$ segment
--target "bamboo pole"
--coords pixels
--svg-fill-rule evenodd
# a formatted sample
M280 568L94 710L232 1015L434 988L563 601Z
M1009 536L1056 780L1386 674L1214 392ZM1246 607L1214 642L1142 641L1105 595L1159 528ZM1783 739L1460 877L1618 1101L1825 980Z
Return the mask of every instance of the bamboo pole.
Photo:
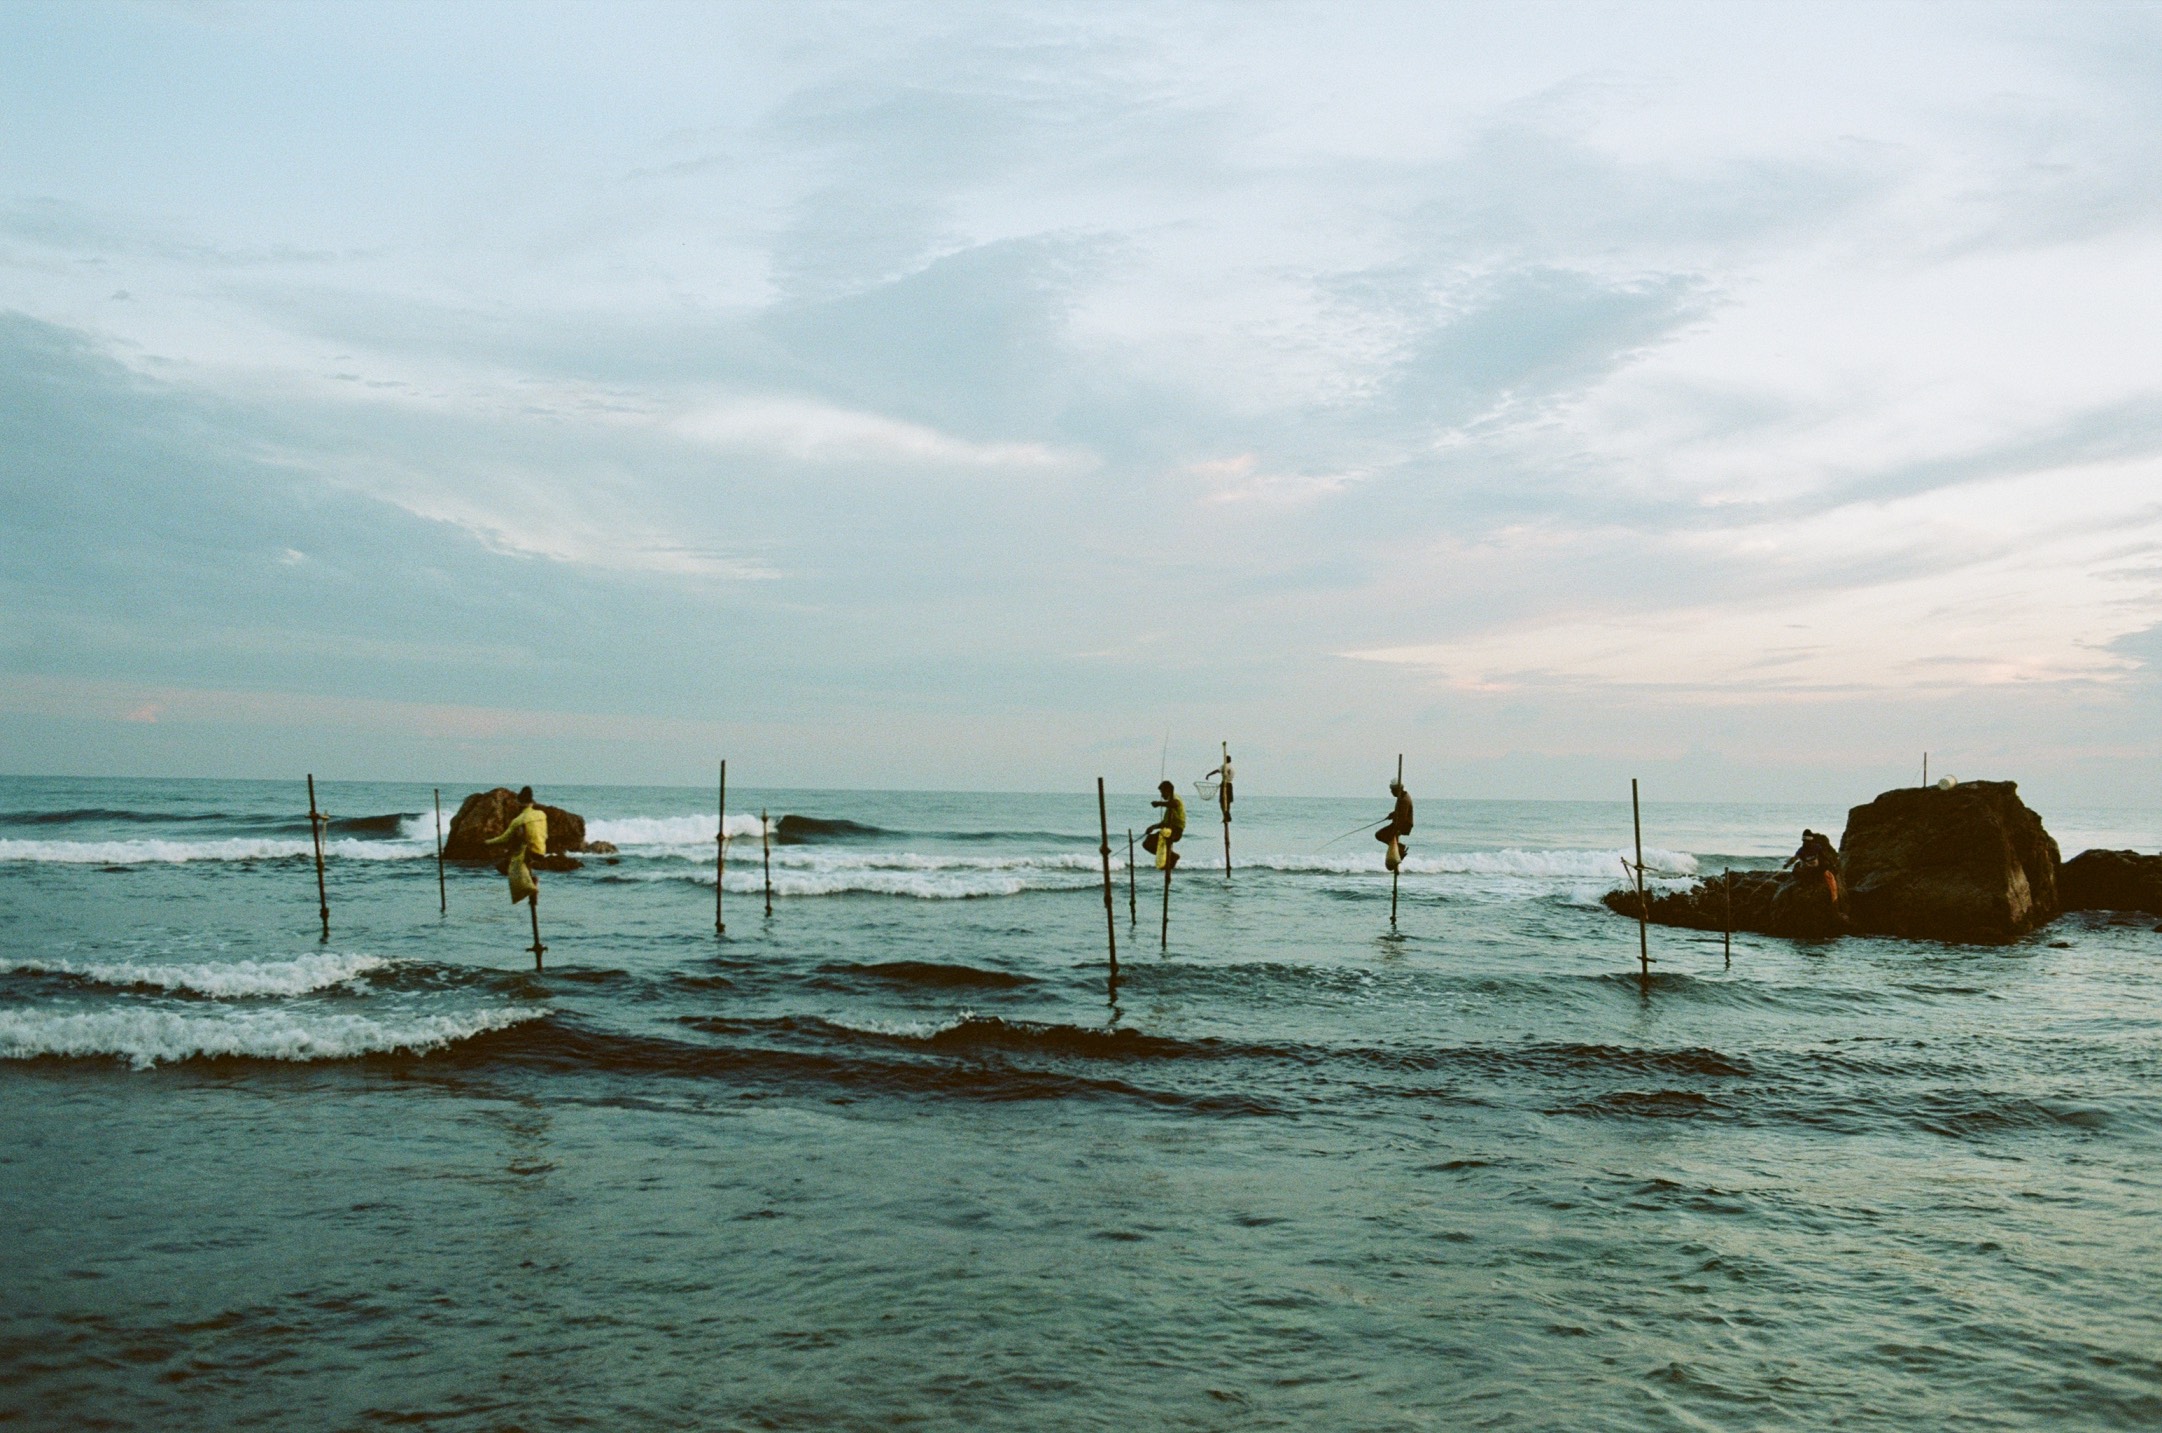
M723 918L723 895L725 868L726 834L726 758L720 760L717 805L716 914L716 934L725 934L725 922Z
M770 867L770 827L766 809L762 808L760 813L761 829L761 850L764 886L765 916L769 919L773 914L772 902L772 889Z
M312 772L307 777L310 810L309 814L319 897L319 912L321 923L321 941L327 943L330 935L323 847L323 830L328 818L318 810Z
M529 909L533 939L533 944L530 948L534 956L534 965L535 973L543 973L543 955L547 948L542 942L537 914L538 896L536 881L536 889L528 898Z
M1392 892L1390 921L1392 930L1397 928L1398 898L1402 854L1401 833L1399 833L1396 843L1398 850L1398 861L1396 867L1392 869ZM1396 784L1400 791L1402 787L1404 756L1400 753L1398 758Z
M1645 887L1638 780L1632 777L1632 811L1636 852L1635 881L1639 902L1640 934L1640 974L1647 977L1650 960L1648 953L1648 898Z
M1111 851L1108 838L1107 806L1103 778L1098 777L1100 848L1103 877L1103 890L1107 924L1107 936L1110 969L1115 979L1117 969L1115 922L1115 911L1109 860Z
M1732 868L1725 868L1723 883L1724 908L1723 933L1723 953L1725 966L1731 969L1731 939L1733 926L1732 913Z
M439 913L447 915L447 886L444 867L442 822L440 795L440 789L436 788L434 794L435 838L439 880Z
M1226 742L1222 744L1222 765L1219 769L1220 782L1219 791L1219 801L1223 827L1225 880L1229 883L1232 873L1230 796L1232 784L1230 775L1223 769L1229 767L1228 746Z

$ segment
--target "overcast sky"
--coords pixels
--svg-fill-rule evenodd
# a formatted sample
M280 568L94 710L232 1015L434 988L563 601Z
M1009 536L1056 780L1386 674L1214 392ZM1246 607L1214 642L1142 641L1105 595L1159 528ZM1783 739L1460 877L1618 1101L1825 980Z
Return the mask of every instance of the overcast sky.
M2032 798L2151 805L2162 798L2162 16L2156 6L1481 4L42 5L0 7L0 771L670 782L700 780L720 754L745 785L1127 788L1202 770L1227 738L1253 791L1366 792L1405 754L1421 795L1612 797L1635 775L1668 797L1859 799L1933 771L2019 778Z

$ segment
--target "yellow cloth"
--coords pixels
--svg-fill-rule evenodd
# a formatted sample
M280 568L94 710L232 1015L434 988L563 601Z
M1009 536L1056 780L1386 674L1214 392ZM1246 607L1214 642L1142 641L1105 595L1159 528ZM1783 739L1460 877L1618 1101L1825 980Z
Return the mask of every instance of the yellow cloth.
M545 814L537 804L520 811L497 837L488 838L487 844L495 845L513 842L507 873L513 904L527 900L537 893L537 883L528 864L528 856L545 854L547 844L547 824Z
M527 863L527 853L522 847L512 852L507 870L510 886L510 895L514 904L527 900L537 893L537 882Z
M1168 832L1159 832L1155 842L1154 863L1156 868L1160 870L1168 867L1173 847Z

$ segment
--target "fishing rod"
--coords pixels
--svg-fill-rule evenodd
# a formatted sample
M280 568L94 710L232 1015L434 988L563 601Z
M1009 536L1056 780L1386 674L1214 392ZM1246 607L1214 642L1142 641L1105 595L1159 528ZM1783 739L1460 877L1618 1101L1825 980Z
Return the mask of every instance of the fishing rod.
M1393 813L1391 817L1356 827L1333 838L1314 849L1321 850L1351 836L1375 829L1390 822L1393 818Z

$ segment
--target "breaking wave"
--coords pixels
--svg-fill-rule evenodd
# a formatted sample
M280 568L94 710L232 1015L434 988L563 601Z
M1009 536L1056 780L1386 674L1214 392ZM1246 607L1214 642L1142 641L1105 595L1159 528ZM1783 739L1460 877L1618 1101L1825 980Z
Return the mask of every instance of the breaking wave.
M392 962L377 956L319 953L282 960L247 960L215 963L173 964L138 962L83 962L29 959L0 962L0 973L58 975L89 983L120 988L147 988L219 998L295 996L351 983L367 973L388 967Z
M1493 851L1442 852L1431 855L1418 854L1416 844L1406 855L1401 869L1408 874L1504 876L1552 880L1603 880L1620 876L1631 853L1617 849L1596 850L1578 849L1537 850L1510 848ZM1236 864L1290 873L1345 874L1373 871L1381 865L1377 850L1343 855L1288 855L1241 857ZM1698 871L1698 859L1689 853L1648 847L1645 852L1646 866L1656 872L1691 876ZM1181 866L1190 867L1198 864L1188 859Z
M99 841L20 840L0 839L0 862L115 865L162 864L202 861L260 861L312 857L313 847L310 840L237 837L202 841L155 839ZM324 842L324 855L349 860L404 860L433 855L432 832L425 843L335 839Z
M245 1059L287 1062L333 1061L388 1053L419 1053L442 1048L543 1016L539 1009L384 1017L338 1012L213 1007L197 1010L122 1009L84 1012L0 1011L0 1058L21 1060L45 1058L125 1060L137 1069L197 1059Z
M715 817L710 814L662 817L588 818L585 825L587 842L605 841L623 848L663 848L711 855L716 831ZM734 813L727 818L726 830L731 840L746 838L756 841L761 832L761 820L756 814Z

